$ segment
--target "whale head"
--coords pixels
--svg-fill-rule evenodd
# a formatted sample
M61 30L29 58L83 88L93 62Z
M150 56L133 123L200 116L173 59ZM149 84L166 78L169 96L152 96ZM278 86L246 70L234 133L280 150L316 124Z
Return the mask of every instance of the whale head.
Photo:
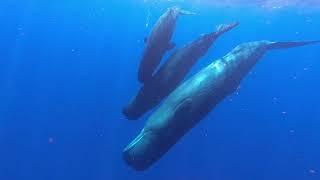
M160 109L153 114L149 119L147 123L143 129L135 139L124 149L123 153L123 157L127 164L133 168L139 171L145 170L151 166L155 162L163 156L177 141L186 131L191 125L187 120L189 113L191 110L191 99L182 100L182 101L176 105Z

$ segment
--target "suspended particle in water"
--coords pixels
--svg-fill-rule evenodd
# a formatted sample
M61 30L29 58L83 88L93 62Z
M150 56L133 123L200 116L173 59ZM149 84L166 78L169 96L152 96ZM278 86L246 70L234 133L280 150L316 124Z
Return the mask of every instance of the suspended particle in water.
M208 136L208 132L206 131L204 131L204 136L207 137Z
M246 107L243 107L242 106L241 111L247 111L250 110Z
M269 20L266 20L265 23L267 25L271 25L273 23Z
M292 129L288 132L292 135L295 133L295 130Z
M273 97L272 101L273 99L273 103L278 103L278 99L279 100L277 97Z
M53 137L49 137L48 139L48 143L51 144L55 141L54 140Z
M309 16L306 20L306 23L312 23L312 20Z
M316 170L312 169L309 169L309 173L312 174L316 174L317 173Z
M100 137L103 137L104 135L102 131L100 132L99 132L96 134Z

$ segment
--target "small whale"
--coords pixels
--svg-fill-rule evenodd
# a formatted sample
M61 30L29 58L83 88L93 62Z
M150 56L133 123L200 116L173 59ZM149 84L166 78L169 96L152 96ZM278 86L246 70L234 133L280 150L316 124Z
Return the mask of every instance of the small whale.
M231 24L218 26L217 30L213 32L203 35L194 41L175 51L172 55L160 68L154 75L151 80L143 85L140 89L138 93L134 98L127 106L123 108L123 113L128 119L133 120L137 119L145 113L150 110L156 106L176 88L181 82L193 66L201 57L205 55L208 50L218 37L228 31L229 31L238 25L238 23L233 23Z
M173 49L175 45L171 42L171 38L175 29L177 20L180 15L192 15L196 13L194 13L183 10L175 6L168 9L158 20L154 26L152 31L149 37L145 39L145 48L143 53L141 62L139 66L138 75L138 79L142 84L150 80L155 70L160 63L162 58L167 51Z
M236 91L242 80L250 71L262 56L269 50L296 47L310 44L319 43L320 41L292 42L282 42L256 41L242 44L238 46L225 56L215 61L190 78L173 91L164 102L150 117L140 133L123 151L123 157L127 164L136 170L141 171L148 168L157 161L182 137L202 119L220 102L226 97Z

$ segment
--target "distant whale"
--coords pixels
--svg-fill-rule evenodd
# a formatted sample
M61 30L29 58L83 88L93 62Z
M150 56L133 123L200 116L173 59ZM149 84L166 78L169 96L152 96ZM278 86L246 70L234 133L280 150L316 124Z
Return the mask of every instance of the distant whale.
M145 113L159 104L161 100L167 96L178 86L195 63L206 53L213 43L219 36L228 31L232 29L238 25L238 23L235 23L227 25L220 25L215 32L208 33L203 35L194 41L175 51L172 55L160 68L154 75L151 80L143 85L134 99L123 110L123 114L129 119L137 119Z
M195 13L182 10L177 7L172 7L167 10L158 20L154 26L152 31L149 37L145 39L145 47L142 58L139 68L138 73L138 80L142 83L144 83L151 79L152 75L159 64L166 51L172 49L175 45L171 42L171 38L175 29L176 25L177 18L181 15L191 15Z
M234 92L240 84L241 80L245 77L258 61L268 50L294 47L306 45L320 42L320 41L296 42L280 42L258 41L243 44L238 46L225 56L215 61L186 81L173 91L159 108L151 115L143 129L140 133L123 151L123 157L126 162L136 170L145 170L158 160L185 134L192 128L203 118L220 102L227 96Z

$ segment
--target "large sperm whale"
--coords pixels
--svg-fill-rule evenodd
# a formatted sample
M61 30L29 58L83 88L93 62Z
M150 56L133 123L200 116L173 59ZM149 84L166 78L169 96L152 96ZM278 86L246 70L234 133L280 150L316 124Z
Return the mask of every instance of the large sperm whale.
M240 84L241 80L245 77L263 55L269 50L296 47L320 42L320 41L292 42L282 42L256 41L242 44L238 46L229 53L220 59L216 60L186 81L173 91L164 102L150 117L140 133L123 151L123 156L125 161L136 170L145 170L162 157L176 142L202 119L220 102L227 96L234 92Z
M162 58L167 51L171 49L176 45L170 41L176 26L176 22L180 14L181 15L193 15L194 13L183 10L177 7L171 7L160 17L154 26L149 37L145 39L145 48L143 53L141 62L139 66L138 75L138 80L142 83L144 83L151 79L152 75L159 64Z
M193 66L200 58L206 54L208 50L218 37L237 26L239 23L233 23L231 24L218 26L216 31L206 34L202 35L197 39L188 44L181 48L176 50L172 55L160 68L154 75L150 81L146 83L142 86L137 94L129 104L123 109L123 113L127 118L132 120L137 119L145 113L160 103L162 99L169 95L181 82Z

